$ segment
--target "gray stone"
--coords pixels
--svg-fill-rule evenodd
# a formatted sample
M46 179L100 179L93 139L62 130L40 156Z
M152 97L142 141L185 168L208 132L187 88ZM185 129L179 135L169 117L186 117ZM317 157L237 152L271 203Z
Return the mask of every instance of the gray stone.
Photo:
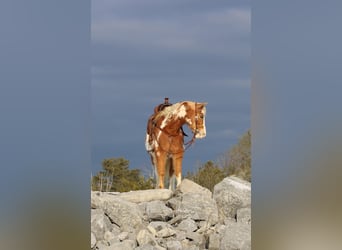
M228 225L226 226L221 238L220 247L220 249L224 249L231 250L235 249L246 250L250 250L251 242L251 225L249 224L233 222L234 221L228 221Z
M92 209L91 212L91 230L94 234L97 240L102 240L106 231L110 231L112 228L112 224L109 218L105 215L103 210L101 209Z
M177 224L183 220L183 216L182 215L178 215L176 216L167 222L171 225L176 224Z
M95 236L93 232L91 232L91 248L92 250L95 246L97 241Z
M164 202L160 201L153 201L146 204L146 214L149 220L160 220L165 221L173 217L173 210L165 205Z
M183 248L182 249L182 245L179 241L175 241L173 240L171 241L167 241L166 246L167 246L167 250L182 250Z
M182 242L181 241L185 239L186 239L186 233L187 232L178 230L176 231L175 240Z
M151 234L155 237L156 237L157 233L156 229L149 225L148 224L147 228Z
M220 235L217 233L212 233L211 235L210 233L209 240L209 245L208 249L211 250L219 250L220 248Z
M201 186L194 182L188 179L184 179L181 183L179 187L177 189L179 190L176 190L184 194L189 193L195 193L203 195L201 196L206 196L209 198L213 197L212 196L212 194L210 190Z
M187 239L183 240L181 242L183 249L190 250L200 250L199 246L194 244L193 242Z
M179 196L177 197L173 197L166 202L168 206L172 208L174 210L178 209L179 206L181 202L181 197Z
M129 233L127 232L123 232L118 235L118 239L121 241L125 240L129 238Z
M169 228L172 229L173 227L167 223L162 221L151 221L153 222L149 223L148 228L150 227L154 229L157 232L165 228Z
M219 219L221 223L228 218L236 218L237 210L243 207L250 207L251 203L251 183L240 179L236 177L227 177L215 186L214 189L213 196L217 204Z
M92 192L91 199L92 207L98 208L102 208L103 210L113 222L119 226L121 230L126 231L130 228L136 228L141 227L143 222L142 219L142 214L137 204L133 203L117 197L113 195L97 192L98 193Z
M237 210L237 222L243 222L241 223L251 224L251 208L249 207L244 207L246 208L241 208Z
M152 246L154 245L148 244L146 244L142 246L138 246L138 247L134 249L137 250L166 250L166 248L164 248L158 245Z
M133 250L136 246L135 242L131 240L126 240L124 241L115 243L111 245L104 248L99 249L101 250Z
M176 215L180 215L184 218L190 218L196 221L200 220L205 221L205 220L212 225L216 224L218 221L218 212L217 207L215 201L211 198L202 195L197 193L187 193L182 196L182 201L179 207L176 211Z
M186 238L194 242L196 246L197 245L202 246L204 247L205 243L205 240L203 234L201 234L194 232L187 232L186 234Z
M166 238L172 236L176 234L176 231L174 229L170 228L165 228L161 229L161 230L157 232L157 237L160 238Z
M151 189L149 190L142 190L134 191L119 193L114 193L114 195L118 197L126 200L132 202L137 203L154 201L158 200L159 201L163 201L167 200L171 198L173 193L171 190L165 189Z
M98 241L96 244L96 245L94 249L105 250L103 249L108 249L109 246L108 243L106 243L102 241Z
M104 234L103 239L104 241L109 243L110 245L114 243L119 242L119 238L118 240L117 235L112 232L108 231L107 230Z
M154 246L157 245L153 235L146 229L142 229L144 230L140 230L138 234L136 239L137 241L139 246L145 245L146 244L150 244Z
M178 226L177 227L178 230L181 230L187 232L193 232L197 230L198 229L197 225L195 221L189 218L186 219L180 222Z

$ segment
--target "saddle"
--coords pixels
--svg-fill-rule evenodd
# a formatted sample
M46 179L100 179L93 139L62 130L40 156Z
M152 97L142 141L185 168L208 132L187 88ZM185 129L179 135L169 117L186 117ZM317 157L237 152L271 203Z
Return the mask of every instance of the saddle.
M153 129L156 125L155 119L156 115L160 112L165 108L172 105L171 103L166 102L161 104L160 104L155 107L154 110L154 114L152 114L149 118L147 128L147 132L150 136L149 137L149 143L152 143L152 131ZM180 129L182 133L184 136L188 136L184 131L182 126Z

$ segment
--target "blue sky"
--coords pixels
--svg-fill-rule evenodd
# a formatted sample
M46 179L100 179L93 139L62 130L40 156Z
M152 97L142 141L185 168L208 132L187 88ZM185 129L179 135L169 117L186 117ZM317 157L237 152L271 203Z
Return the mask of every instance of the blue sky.
M153 107L163 101L163 97L169 97L171 103L186 100L208 102L207 111L207 137L198 141L186 152L183 164L183 173L194 170L199 164L211 160L215 160L223 153L227 151L250 126L250 1L233 2L223 1L162 1L150 0L141 2L124 0L106 1L92 1L91 48L92 55L91 82L92 158L92 171L96 172L101 169L101 162L104 158L115 157L124 157L130 161L130 167L142 169L146 175L152 170L149 157L144 149L144 142L147 119L153 111Z

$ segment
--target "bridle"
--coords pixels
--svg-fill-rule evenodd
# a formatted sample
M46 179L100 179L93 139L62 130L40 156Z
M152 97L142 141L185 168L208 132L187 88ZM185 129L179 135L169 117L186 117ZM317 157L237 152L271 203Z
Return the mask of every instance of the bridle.
M193 132L193 136L192 136L191 140L186 143L184 143L185 147L184 151L188 149L195 141L196 137L195 137L198 132L198 124L197 126L198 121L197 108L197 102L195 102L195 132Z
M174 154L180 153L185 151L194 143L196 139L196 135L199 131L198 130L198 121L197 106L197 102L195 102L195 128L194 130L195 132L192 131L193 135L190 141L184 143L185 149L179 152L173 153ZM166 131L162 128L158 126L156 126L159 130L169 136L169 141L171 137L170 146L171 148L172 137L176 136L179 134L173 135L171 134ZM167 151L163 149L160 147L162 150L168 153L170 153L170 150ZM157 143L159 142L156 139Z

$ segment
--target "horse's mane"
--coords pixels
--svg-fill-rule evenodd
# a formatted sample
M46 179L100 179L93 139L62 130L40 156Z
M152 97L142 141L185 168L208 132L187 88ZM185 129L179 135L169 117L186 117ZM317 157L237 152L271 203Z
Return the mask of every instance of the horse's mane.
M161 117L169 117L174 114L175 114L177 110L183 103L184 102L180 102L176 103L166 107L162 110L156 114L155 118L158 119Z

